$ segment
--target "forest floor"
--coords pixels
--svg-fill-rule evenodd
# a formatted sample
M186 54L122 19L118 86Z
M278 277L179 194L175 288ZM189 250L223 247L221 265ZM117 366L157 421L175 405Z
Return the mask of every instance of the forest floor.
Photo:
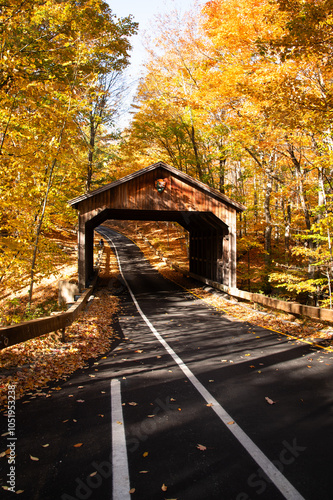
M88 362L94 363L97 371L98 361L94 361L106 354L120 339L112 324L112 320L118 314L120 300L116 293L119 274L116 259L106 244L100 270L100 277L94 298L86 309L71 326L66 329L66 342L62 341L61 334L56 332L9 347L0 351L0 407L5 411L8 385L15 384L17 398L27 395L34 398L40 396L48 397L53 391L61 390L60 381L66 379L77 369L87 366ZM137 244L154 267L165 277L177 283L186 290L205 301L209 306L221 311L236 319L276 331L299 342L306 342L328 350L333 350L333 326L305 318L294 318L289 315L262 308L258 310L252 305L229 299L225 295L197 282L185 275L188 265L186 236L179 226L171 223L159 223L153 226L150 222L113 222L108 225L127 236ZM76 263L76 251L69 252L67 265L59 266L51 279L42 281L36 289L34 310L48 314L56 308L59 279L77 280ZM15 294L7 294L0 305L7 314L18 314L18 308L23 307L27 300L27 288ZM171 269L167 259L178 265L184 272ZM68 245L73 245L73 239L69 238Z

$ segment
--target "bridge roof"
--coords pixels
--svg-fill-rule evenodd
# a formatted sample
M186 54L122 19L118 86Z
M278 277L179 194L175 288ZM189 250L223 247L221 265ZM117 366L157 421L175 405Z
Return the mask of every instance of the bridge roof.
M238 212L241 212L245 210L245 206L238 202L231 199L217 190L201 182L173 167L168 165L160 161L126 176L93 191L79 196L73 199L68 202L72 207L78 209L80 204L105 192L116 188L130 182L155 170L160 172L165 171L186 184L192 187L192 189L199 191L220 202L233 208Z

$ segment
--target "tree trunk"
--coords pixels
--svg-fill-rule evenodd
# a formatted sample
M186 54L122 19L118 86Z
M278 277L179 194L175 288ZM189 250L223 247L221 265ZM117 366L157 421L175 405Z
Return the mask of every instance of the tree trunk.
M68 104L67 113L64 119L58 138L58 144L56 153L51 165L48 175L48 179L46 191L44 197L42 209L36 229L35 239L30 275L30 279L29 296L28 307L30 310L32 301L33 289L35 277L35 269L39 244L39 240L41 233L50 190L52 185L53 175L55 167L57 162L57 158L61 147L64 131L67 123L67 115L71 107L71 97Z
M49 192L52 184L53 172L57 161L58 160L54 159L49 174L47 188L44 197L43 205L41 214L37 225L35 239L34 248L31 266L30 277L29 297L28 304L28 308L30 309L32 301L33 289L35 278L35 269L40 236L42 228L45 213L48 199Z
M264 234L265 244L264 242L265 255L264 259L265 263L264 288L264 292L267 294L271 293L271 286L269 282L269 275L271 268L271 263L272 259L271 252L272 223L270 204L273 185L272 180L269 176L267 179L266 186L264 204L265 223L266 223Z
M287 149L291 159L295 168L295 172L298 183L299 197L301 205L305 220L306 228L309 231L311 228L311 221L310 212L308 207L308 203L304 189L303 178L302 179L303 173L300 160L296 158L293 146L289 144Z
M254 173L253 182L253 202L254 212L255 222L257 225L258 221L258 198L257 185L257 181L256 176Z
M90 116L90 137L89 141L88 162L87 172L86 183L86 192L89 192L91 190L91 186L93 171L94 147L95 148L96 129L94 115L93 117L93 113L91 113Z
M333 267L333 259L332 240L330 232L330 227L327 222L327 240L329 255L327 266L326 274L328 282L328 286L330 305L330 309L332 309L332 296L331 275ZM319 209L322 205L324 208L324 213L326 218L328 217L329 213L327 205L327 201L324 180L324 171L323 166L319 168L318 182L319 186L318 201Z
M193 124L192 123L190 131L186 125L185 127L188 135L192 144L193 149L194 153L196 168L199 178L200 181L204 182L202 167L200 159L199 154L198 148L195 135L195 129Z
M287 201L287 206L286 208L283 200L282 202L283 213L284 219L284 225L285 227L284 232L284 236L285 258L285 262L288 266L289 265L290 257L290 242L291 220L291 206L289 201Z
M225 194L225 172L226 158L224 157L220 157L219 162L219 191L224 194Z

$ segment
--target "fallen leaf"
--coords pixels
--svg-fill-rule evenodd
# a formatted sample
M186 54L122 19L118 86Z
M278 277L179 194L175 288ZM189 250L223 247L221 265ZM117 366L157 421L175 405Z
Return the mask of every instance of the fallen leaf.
M17 493L15 494L20 494L24 492L24 490L19 490L15 492Z
M49 444L45 444L43 445L41 446L45 448L49 447Z
M128 404L132 406L135 406L139 404L135 402L134 402L129 402Z
M145 470L141 470L143 471L139 471L139 473L144 474L149 473L149 471Z
M77 400L77 402L82 403L86 402L84 401L86 400Z
M90 477L91 477L95 476L97 473L97 471L96 471L92 473L91 472Z
M84 444L82 443L78 443L72 446L78 448L80 447Z
M167 487L163 482L162 488L161 486L162 491L167 491Z
M209 403L205 405L208 407L212 407L213 405L213 403Z
M39 458L35 457L31 455L30 454L30 459L33 461L39 461Z
M232 425L236 422L234 421L230 421L226 424L231 425Z
M143 453L143 457L147 457L149 453L149 451L148 453L147 451Z
M129 490L129 493L132 494L135 492L135 488L133 488Z
M117 421L117 424L122 425L124 424L120 421Z
M207 449L206 446L199 444L198 443L197 447L199 450L204 451Z
M268 404L273 405L271 404L275 404L275 401L274 401L268 397L265 397L265 401L266 400Z

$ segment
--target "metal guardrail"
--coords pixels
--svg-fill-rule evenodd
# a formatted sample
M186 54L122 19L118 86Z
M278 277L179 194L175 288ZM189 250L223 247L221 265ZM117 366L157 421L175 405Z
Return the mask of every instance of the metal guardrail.
M87 288L73 305L65 312L61 312L53 315L32 320L5 327L0 327L0 350L7 347L17 344L42 335L56 331L61 330L64 341L65 339L65 329L75 320L86 304L93 291L97 281L98 276L98 272L96 272L91 285Z

